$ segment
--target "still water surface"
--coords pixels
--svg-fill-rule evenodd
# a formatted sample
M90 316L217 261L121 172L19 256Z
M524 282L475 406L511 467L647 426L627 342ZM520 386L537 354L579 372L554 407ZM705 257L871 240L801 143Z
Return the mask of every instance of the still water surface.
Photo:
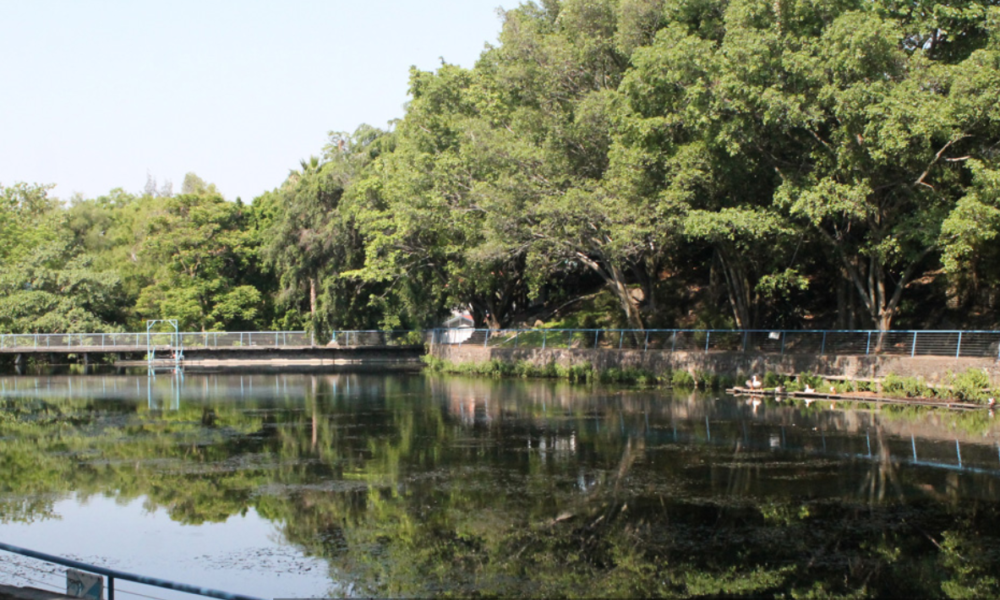
M0 541L124 570L261 597L466 594L612 596L616 595L996 595L1000 548L1000 428L989 414L771 401L757 406L733 397L583 386L548 381L492 380L393 374L272 375L160 374L153 378L141 374L0 376ZM56 567L0 552L0 583L60 587L63 576ZM164 598L188 596L122 582L117 588Z

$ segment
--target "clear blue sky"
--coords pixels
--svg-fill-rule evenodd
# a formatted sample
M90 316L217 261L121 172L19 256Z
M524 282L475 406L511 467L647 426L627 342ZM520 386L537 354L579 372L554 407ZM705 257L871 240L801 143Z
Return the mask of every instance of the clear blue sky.
M495 43L501 26L498 7L513 8L519 0L370 0L366 2L338 0L279 1L235 0L0 0L0 185L21 181L57 184L53 195L66 199L76 191L92 198L118 186L137 193L144 187L148 171L160 182L171 180L177 193L186 172L192 171L217 186L229 200L241 195L245 202L280 183L301 158L319 154L329 131L352 131L363 122L384 128L389 120L403 116L409 66L432 71L441 60L471 68L487 43Z

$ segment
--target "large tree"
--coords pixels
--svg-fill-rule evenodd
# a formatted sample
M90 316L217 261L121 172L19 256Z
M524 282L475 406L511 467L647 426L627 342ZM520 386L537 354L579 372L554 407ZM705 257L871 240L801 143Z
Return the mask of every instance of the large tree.
M364 247L352 212L345 197L346 192L367 165L381 153L384 131L362 125L352 134L332 133L322 158L316 157L301 161L300 169L292 171L281 187L258 198L254 205L263 244L262 257L266 266L277 275L280 285L278 304L300 318L312 331L319 332L330 329L374 326L373 309L368 297L374 290L359 278L344 274L362 266L364 259ZM286 319L284 326L296 325Z

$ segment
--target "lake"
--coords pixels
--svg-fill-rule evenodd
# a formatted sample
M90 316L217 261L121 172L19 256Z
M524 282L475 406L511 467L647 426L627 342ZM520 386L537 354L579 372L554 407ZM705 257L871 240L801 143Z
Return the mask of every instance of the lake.
M840 595L982 597L1000 594L996 573L1000 559L1000 428L990 413L820 402L755 402L714 393L590 386L543 380L492 380L417 374L158 373L152 378L144 371L82 375L56 374L0 376L0 541L136 573L266 598L417 595L626 596L760 595L798 597ZM65 590L65 569L0 551L0 582ZM194 597L118 581L115 590L163 598Z

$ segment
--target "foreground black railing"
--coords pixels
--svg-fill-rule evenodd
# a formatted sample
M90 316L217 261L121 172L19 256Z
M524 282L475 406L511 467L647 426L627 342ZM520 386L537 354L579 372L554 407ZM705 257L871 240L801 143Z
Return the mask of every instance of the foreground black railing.
M139 575L98 566L7 544L0 542L0 549L25 556L107 577L108 600L114 600L114 587L115 579L119 579L156 587L226 600L265 600L260 598L244 595L229 593L202 587L179 583L167 580Z

